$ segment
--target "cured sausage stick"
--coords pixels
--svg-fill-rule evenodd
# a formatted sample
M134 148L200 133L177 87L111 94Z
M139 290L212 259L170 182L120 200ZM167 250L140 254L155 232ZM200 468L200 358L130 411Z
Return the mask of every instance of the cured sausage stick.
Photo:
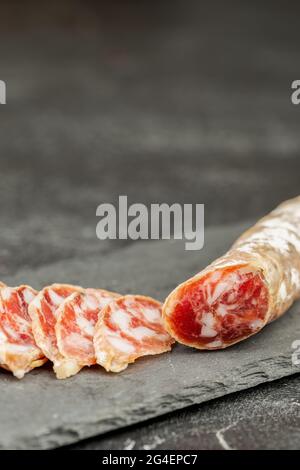
M200 349L221 349L243 340L259 331L267 324L284 314L296 299L300 297L300 196L283 203L248 230L237 240L229 251L202 271L180 285L167 297L163 309L163 318L166 329L178 342Z

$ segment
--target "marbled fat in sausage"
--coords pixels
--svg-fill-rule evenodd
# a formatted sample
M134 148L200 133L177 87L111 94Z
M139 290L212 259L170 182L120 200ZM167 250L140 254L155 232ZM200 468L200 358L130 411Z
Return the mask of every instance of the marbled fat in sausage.
M75 292L84 292L81 287L65 284L53 284L42 289L29 305L29 314L32 320L32 326L34 338L36 343L43 352L45 356L53 362L55 370L56 365L60 366L63 359L58 348L55 327L57 319L57 311L59 307L64 301L68 297Z
M2 367L12 372L18 378L22 378L29 371L44 364L47 360L41 350L36 344L33 336L31 319L28 312L28 306L38 293L29 286L21 285L21 286L12 288L5 286L0 288L0 363Z
M66 378L75 373L84 366L90 366L96 363L95 351L93 342L95 326L105 306L121 295L106 290L87 288L83 293L79 292L75 292L62 303L57 312L57 320L55 328L59 351L65 360L61 361L61 365L55 366L55 371L58 378Z

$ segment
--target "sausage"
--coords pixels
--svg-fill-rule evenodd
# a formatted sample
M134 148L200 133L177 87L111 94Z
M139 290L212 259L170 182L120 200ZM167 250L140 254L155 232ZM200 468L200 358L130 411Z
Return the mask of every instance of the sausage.
M55 367L60 364L63 359L58 349L55 328L57 317L57 309L62 304L65 299L75 292L84 292L81 287L67 284L53 284L42 289L29 305L28 311L32 321L32 328L35 341L46 357L52 361Z
M103 308L114 299L120 297L119 294L105 290L88 288L83 293L76 292L69 297L62 303L57 312L57 320L55 328L59 351L65 359L60 366L56 366L55 370L57 377L61 379L69 377L73 371L77 371L86 366L90 366L96 363L95 351L93 341L95 325L102 313Z
M95 328L94 344L96 355L97 363L101 365L108 371L119 372L127 368L128 364L133 362L141 356L159 354L169 351L174 341L165 330L162 323L161 310L161 303L149 297L134 295L126 295L114 300L104 308Z
M2 367L12 372L19 379L23 378L25 374L31 370L44 364L47 360L41 350L36 344L33 336L31 319L28 313L28 305L33 300L37 293L33 288L22 284L21 286L12 288L6 286L0 288L0 362Z
M205 269L180 285L167 297L163 307L163 320L166 329L176 340L186 345L201 349L221 349L237 343L258 332L267 324L284 314L296 299L300 298L300 196L283 203L245 232L225 255L215 261Z

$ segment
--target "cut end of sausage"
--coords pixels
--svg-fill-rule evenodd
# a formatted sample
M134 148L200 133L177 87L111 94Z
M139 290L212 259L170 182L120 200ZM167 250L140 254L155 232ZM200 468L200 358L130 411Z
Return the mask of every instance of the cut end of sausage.
M256 333L263 328L267 322L267 318L269 303L269 295L267 286L262 273L245 265L238 265L216 269L179 286L167 299L163 308L164 324L169 333L178 341L186 345L201 349L221 349L236 343Z

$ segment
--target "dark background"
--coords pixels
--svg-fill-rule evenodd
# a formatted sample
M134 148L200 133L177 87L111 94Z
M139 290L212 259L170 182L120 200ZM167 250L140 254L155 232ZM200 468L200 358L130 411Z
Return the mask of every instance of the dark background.
M259 217L283 200L299 194L300 156L300 106L291 105L291 82L300 78L299 62L299 2L269 1L125 1L6 1L0 3L0 78L7 83L7 105L0 105L0 274L3 279L25 266L39 266L56 260L104 253L123 248L119 242L99 242L95 237L96 207L103 202L115 202L120 194L127 194L130 202L205 203L206 226L225 224ZM221 448L224 444L217 431L224 429L230 446L240 448L297 448L300 442L298 390L300 382L297 377L231 396L127 430L81 444L76 447L117 448Z

